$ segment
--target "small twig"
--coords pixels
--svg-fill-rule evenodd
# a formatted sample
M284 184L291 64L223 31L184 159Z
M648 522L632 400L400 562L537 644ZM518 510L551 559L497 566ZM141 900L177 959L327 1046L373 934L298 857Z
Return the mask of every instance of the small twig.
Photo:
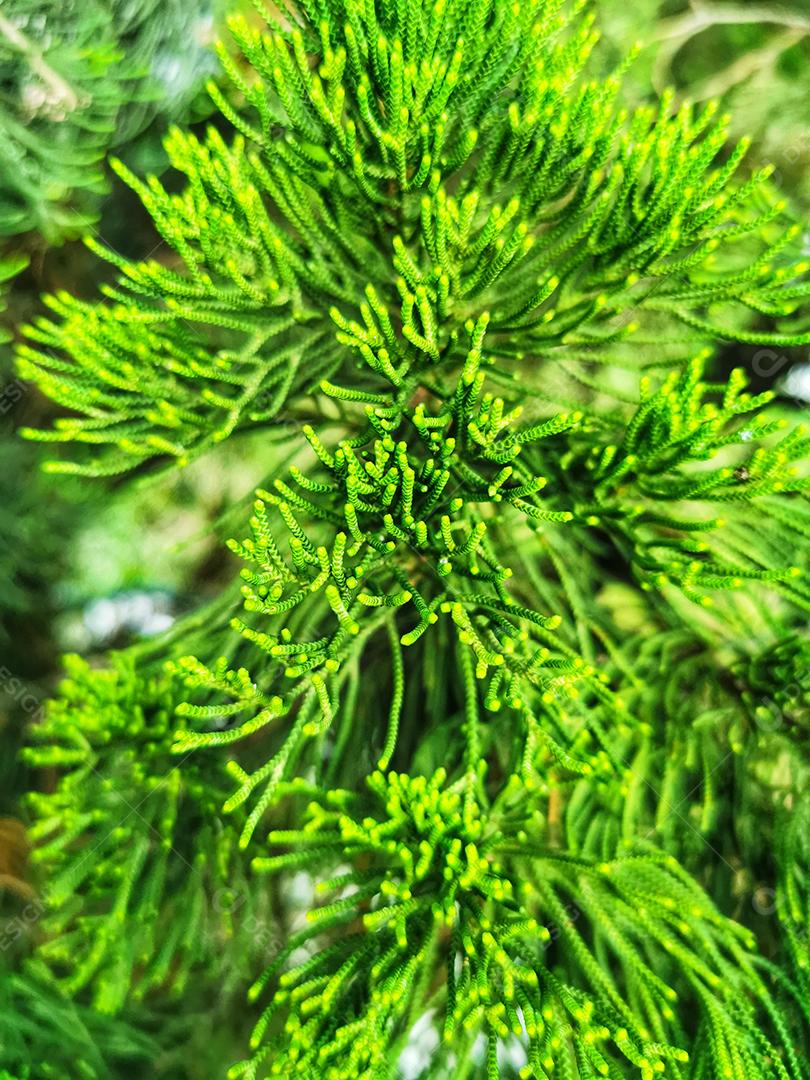
M689 40L701 32L715 26L761 23L788 28L785 33L769 44L742 57L726 70L695 88L690 89L689 96L691 100L704 100L724 93L750 76L789 47L810 33L810 17L800 16L781 6L721 6L692 0L691 11L661 23L654 39L663 43L656 58L652 78L653 83L659 94L670 81L669 74L674 57Z
M696 101L702 101L713 98L721 98L734 87L748 80L759 71L766 68L784 52L806 36L807 31L787 30L759 49L751 51L741 56L724 70L689 88L689 99Z
M774 5L763 5L755 6L741 5L735 6L700 3L694 0L690 12L662 21L655 36L656 40L664 41L676 38L689 38L702 30L717 25L734 25L760 23L783 26L806 33L810 32L810 17L801 16L782 6Z
M15 49L26 57L32 70L36 73L55 95L56 101L68 111L74 110L83 103L77 93L66 80L61 77L45 60L43 55L11 21L0 13L0 32Z

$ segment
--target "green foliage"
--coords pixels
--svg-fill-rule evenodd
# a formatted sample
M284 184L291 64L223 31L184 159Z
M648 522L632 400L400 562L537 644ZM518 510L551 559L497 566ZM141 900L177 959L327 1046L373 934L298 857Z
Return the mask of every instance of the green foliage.
M107 669L70 661L70 680L33 734L28 761L60 772L55 790L29 797L49 910L38 955L66 992L104 1012L187 992L192 978L228 985L250 967L263 1008L236 1076L393 1077L420 1016L445 1035L423 1076L508 1078L507 1045L517 1042L525 1079L807 1080L806 832L789 815L806 795L808 435L788 409L713 363L718 343L807 344L807 265L797 227L763 168L748 172L715 105L622 109L620 76L588 78L596 31L582 3L437 0L433 3L304 2L260 28L239 17L230 26L244 63L221 51L238 103L211 91L234 135L170 132L166 147L182 184L142 181L118 164L175 254L170 264L103 253L119 272L98 303L59 293L18 352L19 372L72 413L32 438L76 445L51 471L110 477L183 465L252 427L263 434L266 471L239 555L243 609L229 591L156 642L115 656ZM213 900L223 888L273 905L286 941L268 965L241 935L246 908L230 919ZM285 890L306 874L330 897L300 923ZM775 882L776 916L765 931L743 905L762 878Z
M94 1008L101 1013L116 1014L130 996L139 1001L150 988L170 982L173 995L181 995L196 968L222 968L232 981L251 954L250 936L239 935L251 913L249 901L242 903L239 922L232 919L233 899L249 892L235 850L234 829L220 824L217 810L224 796L217 764L174 768L169 753L175 704L166 678L142 678L126 658L116 659L110 670L94 671L78 658L67 658L68 677L43 721L32 730L36 743L23 753L33 767L57 769L62 775L55 792L29 792L28 802L35 819L29 834L38 843L33 856L45 883L43 928L52 938L40 948L39 957L51 966L62 991L70 997L92 983Z
M780 887L774 896L778 916L782 925L784 934L784 947L790 960L792 972L796 979L797 995L800 1001L806 1001L809 953L806 928L808 920L808 887L810 868L810 861L807 844L808 830L807 803L795 807L788 807L782 823L779 860L781 871Z
M174 752L235 742L290 714L297 718L279 752L250 777L234 770L241 784L227 806L241 805L261 785L263 792L246 824L245 843L287 769L308 742L337 726L335 754L350 744L355 694L346 674L355 670L374 635L385 632L391 646L394 686L384 743L373 733L383 769L393 758L403 705L403 653L442 620L448 665L456 664L470 711L476 707L473 675L484 682L484 706L494 712L504 705L523 714L531 738L525 761L531 766L535 740L550 743L562 765L587 773L610 770L612 733L617 723L636 726L620 697L609 689L610 677L554 635L562 619L560 611L525 607L508 587L522 575L496 557L521 524L548 537L550 527L603 531L649 590L675 587L702 605L712 605L712 591L738 590L757 581L781 587L800 608L808 604L797 567L763 567L756 551L746 560L736 538L752 526L751 500L804 483L786 479L785 460L807 451L800 428L768 447L766 439L782 422L748 420L743 430L733 418L762 404L741 392L739 373L732 374L722 407L702 401L710 388L699 380L700 363L672 375L630 418L616 443L605 440L605 424L578 411L515 430L502 400L481 395L477 347L471 350L454 394L438 417L429 418L421 402L408 418L415 450L392 437L394 407L366 407L367 432L341 443L333 455L309 427L304 432L322 467L322 475L292 471L297 490L278 477L274 493L260 491L251 522L253 537L231 547L257 567L243 571L246 611L270 617L270 632L236 618L234 628L271 658L261 666L261 690L245 671L228 671L224 657L213 671L191 657L182 662L189 685L224 692L233 699L226 716L253 710L253 718L226 731L180 733ZM685 467L727 447L741 447L760 435L764 441L737 466L689 473ZM788 528L795 528L797 549L807 531L801 516L777 515L775 529L762 509L758 527L778 551ZM266 504L275 505L288 533L292 566L281 557ZM570 755L585 724L602 746L581 762ZM558 697L585 697L572 730ZM729 503L726 522L700 513L701 502ZM181 713L199 719L222 714L220 706L185 706ZM466 755L473 766L480 748L470 733ZM319 530L311 540L295 513ZM547 498L546 474L557 474ZM409 619L403 632L400 611Z
M665 1072L679 1078L690 1055L669 1041L687 1041L672 1007L690 999L700 1014L698 1025L711 1048L708 1076L741 1067L754 1075L764 1052L777 1057L777 1046L769 1047L747 995L762 999L764 1015L774 1007L744 948L753 944L739 926L721 918L674 859L651 851L625 852L614 861L597 865L545 849L541 807L529 804L516 776L485 810L467 780L445 788L446 774L442 769L431 778L374 773L367 784L376 798L372 815L363 795L339 790L316 794L302 829L271 831L267 842L290 847L290 853L254 859L256 870L276 872L313 863L352 868L320 883L341 898L310 913L310 927L296 935L251 991L256 997L283 961L304 943L356 923L359 927L284 970L271 1003L260 1018L251 1041L259 1050L251 1061L230 1071L232 1076L254 1076L265 1059L273 1076L301 1068L329 1079L377 1075L390 1059L389 1044L435 997L430 975L439 965L447 969L444 1042L459 1049L483 1026L489 1033L488 1074L498 1076L497 1042L512 1034L525 1039L529 1061L520 1075L545 1079L552 1074L607 1075L622 1062L647 1080ZM279 1010L289 1017L274 1039L262 1039ZM565 977L572 968L580 977L575 983ZM554 931L553 961L547 956ZM575 925L582 915L592 926Z
M464 9L387 8L381 16L350 5L266 36L233 18L231 29L255 75L249 82L223 50L222 60L251 108L243 119L216 93L219 104L241 133L228 145L213 128L203 140L174 130L166 144L172 165L189 178L185 189L171 195L155 177L145 184L121 167L184 268L182 273L154 262L132 263L106 252L122 273L108 304L94 305L61 294L50 301L59 321L43 320L28 333L46 349L24 348L19 369L57 401L84 414L36 437L105 448L93 463L58 464L95 475L119 473L155 457L185 462L240 427L271 422L288 399L335 375L352 357L334 348L334 319L377 373L430 366L440 373L452 367L458 336L467 320L491 312L492 351L509 373L528 349L580 364L604 360L629 337L682 347L684 323L698 340L729 333L745 308L788 316L808 290L795 276L807 268L789 249L799 230L785 225L783 204L767 184L767 169L735 183L745 143L720 165L727 130L713 106L671 114L671 101L626 117L617 102L619 80L577 83L595 39L589 18L568 30L571 12L559 2L492 8L481 2ZM807 336L776 333L755 339L801 343ZM639 343L632 350L636 367L645 356ZM401 330L386 324L398 308ZM322 57L317 72L309 64L313 53Z
M171 117L185 107L205 76L205 40L194 40L206 32L207 7L170 1L158 5L150 0L72 0L56 5L34 0L9 0L0 16L0 60L4 80L0 96L0 129L4 150L0 171L0 238L35 231L50 242L78 233L96 218L98 197L108 186L102 162L109 147L130 141L161 110ZM187 66L162 86L173 63L176 67L183 49Z
M625 51L627 42L639 34L642 46L638 62L628 74L625 90L630 100L645 99L671 85L697 103L719 97L730 113L732 137L751 136L756 159L774 163L779 184L807 210L809 192L806 169L810 147L803 115L808 89L807 57L810 46L810 20L802 0L773 4L727 0L639 0L632 7L608 0L599 7L599 22L605 38L599 56L606 67Z
M14 257L0 259L0 312L5 311L6 306L4 301L3 292L3 285L24 269L27 264L27 259L22 255ZM0 325L0 344L3 344L9 340L11 336L4 326Z
M155 1044L133 1026L121 1020L105 1017L62 996L38 979L0 969L0 1076L5 1080L63 1080L67 1076L88 1080L103 1076L123 1075L127 1069L140 1068L154 1054Z

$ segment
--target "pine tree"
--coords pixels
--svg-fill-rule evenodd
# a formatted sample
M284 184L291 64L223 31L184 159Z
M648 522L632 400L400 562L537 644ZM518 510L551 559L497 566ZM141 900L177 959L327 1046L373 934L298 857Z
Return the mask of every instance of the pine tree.
M24 753L30 764L59 773L55 790L28 797L48 913L35 963L43 981L97 1014L120 1014L141 1000L182 1002L193 985L224 994L250 969L254 1031L230 1077L393 1078L415 1029L437 1034L424 1076L723 1080L808 1077L807 618L808 434L772 392L751 393L743 370L722 371L721 343L809 344L808 281L798 226L764 170L745 172L745 143L730 149L717 105L622 109L621 76L589 78L589 56L599 37L583 2L483 0L303 0L257 24L235 17L220 55L238 96L210 87L224 120L200 138L175 128L165 143L181 187L115 167L138 195L175 258L132 262L89 241L118 271L99 302L56 294L18 352L19 373L72 413L31 438L68 446L49 470L137 482L188 463L253 429L262 436L265 471L243 534L228 545L243 565L232 588L158 639L113 656L104 670L70 659L67 681ZM303 873L320 895L298 919L288 891ZM762 881L774 887L774 918L762 926L751 901Z

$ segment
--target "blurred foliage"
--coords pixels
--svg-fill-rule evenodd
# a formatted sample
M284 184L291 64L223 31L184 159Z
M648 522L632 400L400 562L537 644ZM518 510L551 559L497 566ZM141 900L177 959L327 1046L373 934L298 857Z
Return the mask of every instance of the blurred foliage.
M614 56L625 51L627 42L637 38L642 46L641 54L627 75L639 98L659 93L667 86L674 86L680 95L699 102L718 96L731 115L731 132L734 137L750 136L753 141L752 163L772 162L776 167L774 179L786 195L799 201L803 208L810 206L810 124L807 117L810 98L810 6L803 0L758 3L753 0L636 0L632 5L613 0L598 0L599 23L614 48Z
M33 0L7 0L0 12L0 134L5 152L0 160L0 237L35 230L48 242L80 233L96 216L100 196L108 189L102 160L109 148L130 144L155 117L188 119L204 82L217 68L209 45L215 28L211 0L72 0L57 4Z
M102 1077L136 1075L154 1059L156 1044L140 1030L121 1018L106 1017L89 1008L79 1006L30 975L9 972L0 967L0 1080L64 1080L69 1077L79 1080L97 1080Z

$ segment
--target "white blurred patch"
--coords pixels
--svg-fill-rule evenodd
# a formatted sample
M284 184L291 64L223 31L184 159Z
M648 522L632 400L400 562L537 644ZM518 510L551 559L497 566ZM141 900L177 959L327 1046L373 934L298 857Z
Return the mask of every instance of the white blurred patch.
M100 643L123 632L139 636L149 637L168 629L175 620L171 608L171 598L165 593L131 591L112 597L99 599L89 604L83 614L84 625L91 638Z
M408 1042L400 1055L398 1066L402 1080L418 1080L430 1066L441 1041L435 1023L434 1010L428 1010L418 1019L409 1033Z
M810 402L810 363L800 363L792 367L783 381L781 389L785 395L806 402Z
M502 1062L510 1065L514 1070L518 1072L528 1064L528 1057L526 1045L520 1038L513 1035L504 1043L499 1043L499 1056ZM521 1022L524 1022L521 1014Z

